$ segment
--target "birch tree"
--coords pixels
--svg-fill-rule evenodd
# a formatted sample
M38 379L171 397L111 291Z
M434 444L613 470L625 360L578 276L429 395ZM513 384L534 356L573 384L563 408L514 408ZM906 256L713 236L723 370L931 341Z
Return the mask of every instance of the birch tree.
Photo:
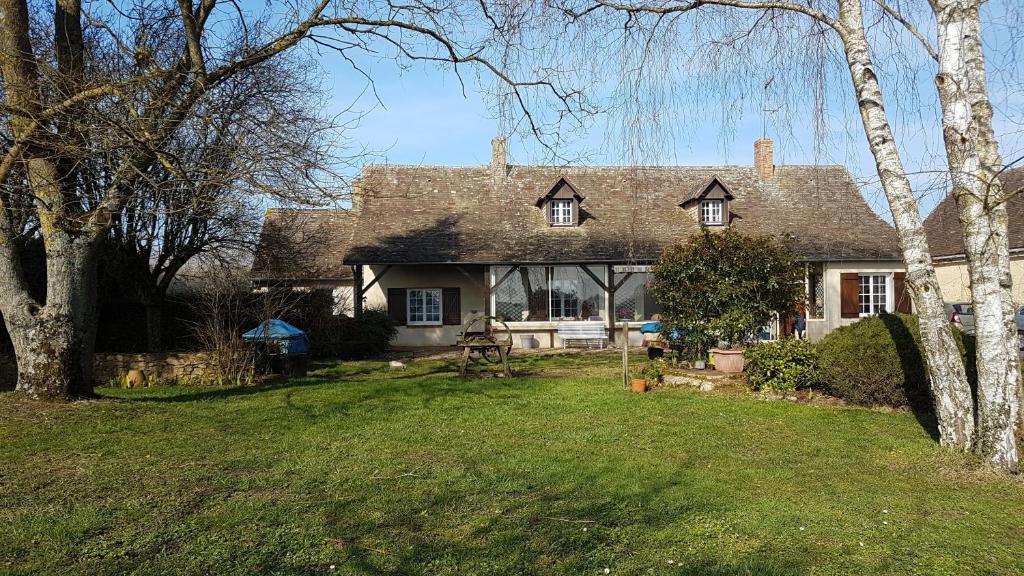
M543 77L524 81L509 76L481 54L492 38L476 36L470 23L482 20L479 2L452 2L437 6L416 0L400 4L375 0L345 2L325 0L266 3L261 10L216 0L169 0L99 3L64 0L39 5L25 0L0 0L0 72L3 78L0 132L7 138L0 161L0 309L13 343L18 367L17 389L30 397L54 399L91 394L97 249L110 232L112 217L121 212L151 165L168 165L168 144L211 92L235 76L302 44L350 63L368 78L370 73L352 60L356 52L404 61L423 60L455 69L471 65L496 76L525 102L524 93L534 90L552 93L571 109L574 98ZM33 297L25 280L19 237L37 233L45 245L46 297ZM98 158L106 163L100 173L83 169Z
M861 126L891 212L907 273L907 285L920 319L942 445L961 451L976 450L994 465L1016 470L1019 374L1017 342L1010 288L1006 196L997 179L1002 166L992 126L992 108L986 83L979 12L981 0L934 0L909 15L881 0L855 0L814 1L758 0L654 0L647 2L604 0L562 0L552 3L538 3L528 19L547 27L548 34L535 34L535 38L556 38L546 46L576 64L585 56L601 61L595 72L604 76L617 48L625 54L616 64L617 83L610 96L626 109L648 106L641 114L626 113L621 131L639 147L651 146L639 140L654 138L676 93L673 68L698 76L725 70L730 56L744 60L746 72L757 75L770 59L781 73L810 59L831 57L834 46L851 83ZM888 107L880 76L892 68L880 67L875 58L900 59L905 45L872 46L871 36L893 42L896 28L929 62L935 76L949 174L962 222L978 323L978 396L977 407L947 319L920 211L892 125L893 107ZM926 15L932 28L921 28L911 23ZM736 87L721 79L714 88L724 92Z
M935 23L935 38L928 38L908 15L880 0L871 1L870 21L861 0L805 1L712 0L632 2L608 0L563 0L551 14L563 26L601 34L618 30L635 41L634 66L623 70L624 75L647 73L659 47L676 47L665 35L698 34L690 43L714 46L703 55L713 59L759 33L774 34L781 42L799 43L799 36L831 39L839 48L852 85L861 122L893 219L907 272L907 281L920 321L942 444L961 451L975 449L994 465L1014 470L1019 466L1015 437L1018 414L1019 367L1010 285L1005 199L998 177L1002 164L992 125L992 107L987 90L979 13L981 0L931 0L929 12ZM977 415L961 357L954 342L928 246L917 201L893 131L891 113L880 83L883 77L874 58L880 53L893 58L870 43L871 26L881 23L905 30L934 66L948 167L961 217L977 317L978 389ZM749 44L743 46L766 60L765 53L778 47ZM693 54L674 53L681 62L694 58ZM804 19L810 26L794 25L792 19Z

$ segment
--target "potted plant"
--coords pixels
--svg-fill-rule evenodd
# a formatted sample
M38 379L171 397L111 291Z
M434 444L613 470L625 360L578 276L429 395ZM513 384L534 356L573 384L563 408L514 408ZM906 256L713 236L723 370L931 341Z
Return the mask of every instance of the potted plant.
M709 323L711 327L720 337L724 345L711 350L714 357L714 364L716 370L728 373L738 373L743 371L744 359L742 344L746 335L752 333L757 324L752 314L735 308L729 310Z
M635 393L643 393L647 391L648 385L647 381L644 376L644 368L640 365L638 365L631 369L631 373L630 390Z
M661 306L665 320L663 330L698 328L724 345L712 349L711 361L717 371L738 372L743 370L742 342L759 327L770 323L777 313L784 318L804 300L804 266L798 261L789 237L751 236L727 228L717 232L706 230L666 250L652 269L654 297ZM692 358L706 358L694 351Z
M645 364L639 365L634 369L633 377L631 380L631 391L637 393L644 393L660 381L664 373L664 367L660 361L652 361Z

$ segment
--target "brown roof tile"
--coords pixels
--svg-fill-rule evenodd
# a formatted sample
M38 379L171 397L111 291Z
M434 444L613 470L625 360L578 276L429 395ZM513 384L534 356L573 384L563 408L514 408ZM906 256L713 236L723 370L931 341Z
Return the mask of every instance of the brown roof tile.
M353 278L351 267L343 264L345 253L350 243L355 219L353 214L348 210L272 209L267 211L252 269L254 280L296 280L300 279L345 280Z
M895 232L866 203L845 167L779 166L771 179L761 180L753 167L580 167L508 166L507 178L494 177L489 167L367 166L357 185L360 206L354 236L345 258L346 263L537 262L654 261L664 248L699 231L699 224L680 205L699 186L716 175L736 196L730 203L733 227L748 234L794 235L796 251L808 260L892 260L900 258ZM564 177L584 196L579 227L549 227L535 201Z
M952 195L947 195L933 210L924 223L932 256L939 258L954 258L965 254L958 212ZM1011 249L1024 249L1024 194L1013 194L1007 202L1009 243ZM1012 191L1024 188L1024 167L1005 171L1000 179L1005 190Z

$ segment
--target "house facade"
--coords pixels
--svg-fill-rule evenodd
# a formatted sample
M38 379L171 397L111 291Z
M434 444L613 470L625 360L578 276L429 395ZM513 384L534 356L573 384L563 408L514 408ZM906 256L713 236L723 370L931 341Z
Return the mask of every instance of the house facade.
M970 281L958 212L953 198L950 194L940 202L925 221L925 227L939 283L945 301L949 303L971 302ZM1008 222L1008 233L1013 299L1019 305L1024 305L1024 196L1016 192L1007 200ZM1024 168L1006 170L1000 177L1005 191L1016 191L1024 188Z
M805 269L807 330L812 340L865 315L909 308L895 231L869 208L846 169L838 166L775 166L770 139L756 142L753 166L595 167L520 166L508 164L504 140L494 140L490 165L473 167L367 165L355 185L348 240L321 249L351 270L351 279L336 286L351 286L354 314L367 307L386 309L399 326L396 346L454 345L465 323L478 315L497 316L511 328L515 347L527 342L539 347L562 347L557 328L565 323L598 322L607 327L614 343L624 321L637 327L660 310L649 289L649 269L664 249L702 231L732 228L747 234L790 236ZM634 329L632 345L641 337Z

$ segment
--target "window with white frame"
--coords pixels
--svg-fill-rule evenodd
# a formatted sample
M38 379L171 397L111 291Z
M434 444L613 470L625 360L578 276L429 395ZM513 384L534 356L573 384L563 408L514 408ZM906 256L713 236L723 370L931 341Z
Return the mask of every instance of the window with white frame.
M407 325L442 325L442 289L407 289Z
M563 279L558 279L552 281L550 297L551 319L576 319L579 315L579 296L577 290L577 286L572 281Z
M890 274L859 274L859 300L861 316L870 316L889 311L891 308L889 300L890 293L889 284Z
M570 226L573 224L572 209L573 200L569 199L553 199L549 202L550 208L550 214L549 221L552 225L561 226Z
M701 213L701 223L708 225L719 225L723 223L723 200L703 200L700 205Z
M578 266L521 266L509 277L505 278L510 268L505 266L493 266L492 271L492 283L505 279L493 290L493 308L496 316L506 322L533 321L583 320L604 316L605 294L602 288ZM603 271L590 269L599 277L604 276Z

